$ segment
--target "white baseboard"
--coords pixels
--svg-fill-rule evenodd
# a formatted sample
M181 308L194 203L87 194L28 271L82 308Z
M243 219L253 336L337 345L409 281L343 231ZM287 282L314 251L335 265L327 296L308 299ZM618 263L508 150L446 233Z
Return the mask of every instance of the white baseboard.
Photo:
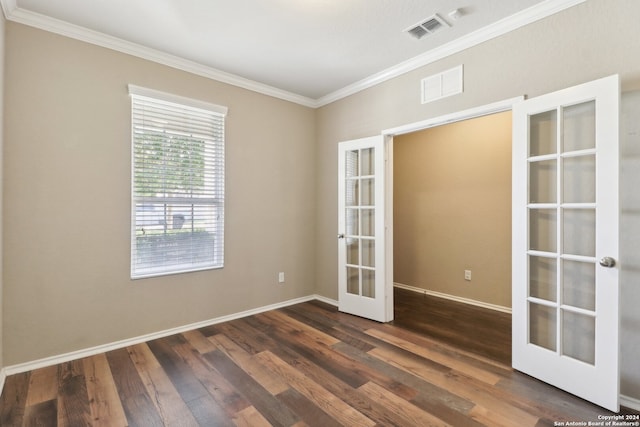
M5 368L1 368L0 371L0 395L1 397L2 393L6 378L6 375Z
M633 410L640 411L640 401L639 399L628 397L630 396L621 395L620 398L620 405Z
M512 310L511 308L466 298L456 296L442 293L412 286L402 284L397 282L393 284L395 287L419 293L437 297L446 299L467 304L489 309L506 313L511 314Z
M319 295L314 295L315 299L316 299L323 302L333 306L338 307L339 303L337 300L332 299Z
M2 385L5 377L11 375L25 372L99 354L110 351L127 347L160 338L220 323L233 320L292 305L317 299L328 303L337 305L337 302L318 295L312 295L304 297L298 298L229 315L207 320L140 336L76 351L23 363L4 367L0 372L0 385ZM3 388L0 387L0 394Z

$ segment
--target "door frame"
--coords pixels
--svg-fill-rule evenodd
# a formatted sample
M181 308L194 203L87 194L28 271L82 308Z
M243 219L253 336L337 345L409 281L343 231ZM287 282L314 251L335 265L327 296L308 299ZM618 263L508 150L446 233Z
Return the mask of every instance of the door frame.
M423 130L434 127L480 117L512 110L514 105L526 99L523 95L488 104L436 117L384 130L381 132L387 139L392 137Z
M515 97L476 107L392 128L382 130L381 134L383 134L386 159L384 172L386 180L385 197L385 224L386 254L385 258L386 280L385 290L387 291L385 308L388 321L393 320L394 303L393 298L394 277L393 266L394 262L393 243L394 239L393 230L393 147L394 137L423 130L430 128L457 122L512 110L514 105L524 100L526 96Z

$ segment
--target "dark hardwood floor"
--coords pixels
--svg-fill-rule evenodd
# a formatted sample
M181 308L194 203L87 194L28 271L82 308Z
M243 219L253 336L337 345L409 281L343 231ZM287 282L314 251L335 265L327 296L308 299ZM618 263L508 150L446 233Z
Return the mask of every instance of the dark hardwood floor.
M335 307L316 301L301 304L172 336L82 359L8 377L0 401L0 425L5 426L266 426L441 426L544 426L567 421L598 421L598 416L611 413L512 370L507 363L510 345L501 314L493 312L470 320L465 318L477 310L464 306L448 312L443 307L451 302L399 291L397 299L397 317L394 324L381 324L338 312ZM440 322L442 327L432 328L434 322Z
M430 296L398 288L394 288L394 320L393 324L431 338L447 343L460 349L469 351L498 361L511 366L511 315L509 314L436 297Z

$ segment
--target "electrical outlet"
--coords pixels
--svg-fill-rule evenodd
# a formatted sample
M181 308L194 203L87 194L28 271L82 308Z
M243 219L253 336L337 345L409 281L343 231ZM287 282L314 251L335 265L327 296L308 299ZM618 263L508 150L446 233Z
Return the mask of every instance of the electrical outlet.
M278 282L280 283L284 283L285 281L285 273L283 272L279 272L278 277Z
M471 281L472 275L471 270L464 270L464 279L467 281Z

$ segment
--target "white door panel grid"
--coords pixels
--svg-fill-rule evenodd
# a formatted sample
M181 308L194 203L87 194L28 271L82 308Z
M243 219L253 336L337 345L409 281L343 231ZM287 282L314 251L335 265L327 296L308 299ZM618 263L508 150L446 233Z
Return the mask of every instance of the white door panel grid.
M338 256L339 310L348 313L382 322L387 322L393 320L392 297L392 284L387 280L385 210L385 160L385 143L383 135L339 143L338 236Z
M513 337L513 368L523 372L613 411L619 411L619 294L618 235L619 202L618 187L619 79L616 75L524 101L513 108Z

